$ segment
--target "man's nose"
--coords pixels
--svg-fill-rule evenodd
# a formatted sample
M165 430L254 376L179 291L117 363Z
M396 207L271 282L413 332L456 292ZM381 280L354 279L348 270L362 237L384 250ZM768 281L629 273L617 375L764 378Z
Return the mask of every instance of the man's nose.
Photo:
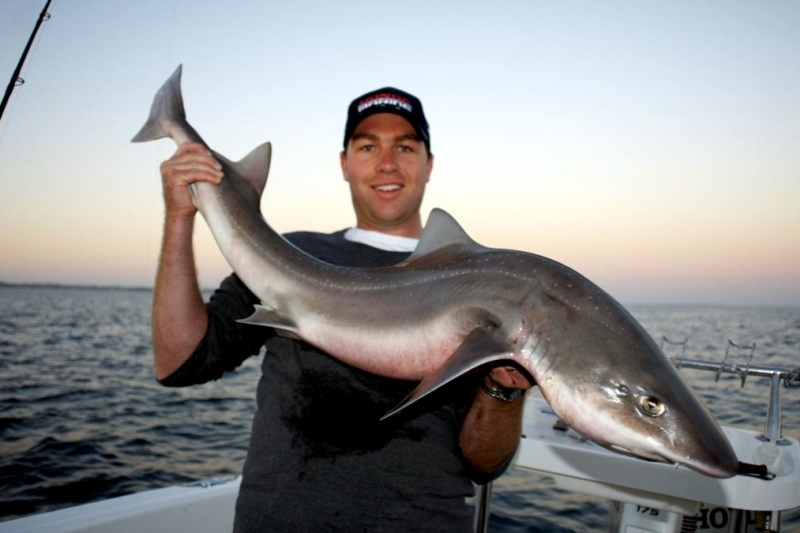
M395 151L391 149L381 150L379 165L380 169L384 171L392 171L396 169L396 156Z

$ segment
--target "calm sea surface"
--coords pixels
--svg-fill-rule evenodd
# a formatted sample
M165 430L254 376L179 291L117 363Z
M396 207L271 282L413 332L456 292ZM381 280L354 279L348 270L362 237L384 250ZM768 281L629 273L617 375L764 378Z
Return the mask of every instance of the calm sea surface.
M255 358L221 380L204 386L182 389L166 389L154 383L149 325L151 291L141 290L0 286L0 521L100 499L239 472L246 450L260 364ZM686 356L718 360L724 355L728 338L739 343L756 343L755 361L763 365L800 366L800 308L757 308L634 306L628 307L657 341L663 336L676 340L690 340ZM608 502L559 490L550 479L513 468L494 485L490 531L503 533L543 531L603 531L608 521ZM685 370L686 379L702 394L721 423L762 431L769 387L767 381L750 377L743 389L735 377L724 377L716 384L713 373ZM784 435L800 438L800 388L784 389ZM782 531L800 533L800 510L783 513ZM747 360L740 351L736 361Z

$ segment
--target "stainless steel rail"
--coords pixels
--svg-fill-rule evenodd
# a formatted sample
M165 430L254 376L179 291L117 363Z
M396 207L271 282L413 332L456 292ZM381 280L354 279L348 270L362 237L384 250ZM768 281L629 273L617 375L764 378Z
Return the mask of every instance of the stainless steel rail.
M764 432L761 437L767 441L771 441L777 444L789 444L782 436L782 416L781 383L785 387L800 385L800 367L794 369L765 365L753 365L752 360L756 345L739 345L729 339L724 358L720 361L714 361L688 358L684 356L687 346L687 341L671 341L666 337L662 337L662 350L665 344L681 347L681 357L669 357L678 369L686 368L715 372L717 381L722 373L736 375L740 378L742 388L745 384L748 376L769 378L771 385ZM738 364L730 360L731 348L746 350L750 352L745 365Z

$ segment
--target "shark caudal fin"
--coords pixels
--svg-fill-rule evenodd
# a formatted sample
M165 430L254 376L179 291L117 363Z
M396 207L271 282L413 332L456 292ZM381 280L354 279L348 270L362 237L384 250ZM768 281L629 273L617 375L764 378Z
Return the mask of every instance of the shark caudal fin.
M142 142L169 137L173 139L179 146L185 142L201 143L208 147L199 135L187 121L182 97L181 84L182 65L179 65L173 73L155 94L147 121L138 133L133 137L132 142ZM234 162L216 152L211 152L220 163L227 182L232 189L237 191L244 201L258 212L260 199L267 182L271 158L271 145L267 142L258 146L240 161ZM190 184L190 190L196 202L196 184Z
M180 64L155 95L148 119L139 132L133 137L132 142L142 142L159 139L170 136L168 129L171 125L186 120L180 85L182 69Z

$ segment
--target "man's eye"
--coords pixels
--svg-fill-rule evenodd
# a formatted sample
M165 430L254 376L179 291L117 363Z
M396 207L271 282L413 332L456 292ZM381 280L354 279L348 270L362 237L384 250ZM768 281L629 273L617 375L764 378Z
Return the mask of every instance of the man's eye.
M365 144L360 147L359 150L363 151L370 152L374 151L375 148L374 145L370 144Z
M405 145L402 145L398 146L398 151L404 153L413 152L413 148L410 146Z

